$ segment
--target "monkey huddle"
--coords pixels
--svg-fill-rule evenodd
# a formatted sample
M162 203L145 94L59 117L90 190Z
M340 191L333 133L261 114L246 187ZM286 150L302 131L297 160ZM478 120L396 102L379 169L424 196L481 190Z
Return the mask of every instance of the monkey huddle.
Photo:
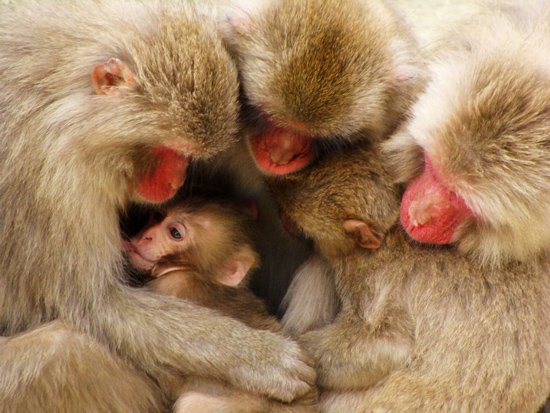
M537 411L550 393L550 264L548 255L550 214L550 6L547 1L527 3L470 0L429 19L437 0L415 4L409 0L322 0L208 1L84 1L64 2L23 0L0 8L0 137L0 235L1 239L0 318L0 404L2 411L156 412L172 408L179 412L343 412ZM172 198L197 162L245 175L254 175L251 165L219 161L238 149L240 97L247 122L244 139L289 228L314 243L312 255L297 272L285 299L284 330L246 286L251 271L258 267L254 212L231 200L194 195L164 204L149 215L146 226L124 243L117 221L131 202L162 203ZM128 286L125 260L152 278L142 289ZM424 246L411 239L440 246Z

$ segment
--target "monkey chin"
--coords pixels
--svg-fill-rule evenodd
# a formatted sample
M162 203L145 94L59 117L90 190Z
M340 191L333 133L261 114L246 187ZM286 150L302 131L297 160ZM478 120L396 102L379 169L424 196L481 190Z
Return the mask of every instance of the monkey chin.
M316 152L312 143L312 138L306 135L280 128L275 127L271 127L251 137L250 142L250 146L257 164L260 169L267 174L276 175L284 175L298 171L304 168L312 162L316 156Z

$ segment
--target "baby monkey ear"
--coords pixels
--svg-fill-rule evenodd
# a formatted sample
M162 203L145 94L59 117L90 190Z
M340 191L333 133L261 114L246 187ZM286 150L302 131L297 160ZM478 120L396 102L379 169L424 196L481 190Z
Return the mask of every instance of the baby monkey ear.
M354 219L349 219L344 221L343 226L345 232L353 236L358 246L365 249L378 249L381 245L381 241L379 237L375 234L368 224L363 221Z
M236 287L243 282L249 272L258 266L258 257L255 251L250 246L245 245L232 255L225 263L216 275L216 281L227 286Z
M119 95L122 88L133 88L136 83L134 75L126 63L117 58L111 58L106 62L101 64L97 64L93 67L91 75L92 79L92 84L96 93L99 95Z

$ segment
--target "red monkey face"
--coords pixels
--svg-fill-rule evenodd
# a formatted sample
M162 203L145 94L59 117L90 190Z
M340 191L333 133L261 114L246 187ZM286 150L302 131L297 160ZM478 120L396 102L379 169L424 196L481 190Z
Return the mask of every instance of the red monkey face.
M428 155L425 154L425 167L421 174L412 181L407 188L402 200L400 218L402 224L413 239L421 242L435 244L447 244L453 242L453 236L459 224L467 217L473 214L461 197L446 186L438 176Z
M308 135L287 129L274 127L272 126L252 136L250 140L250 146L257 164L265 173L276 175L283 175L297 171L305 167L312 162L316 155L312 140Z
M550 137L550 78L545 65L538 66L521 42L485 53L478 53L434 63L431 68L431 81L412 109L410 121L384 145L399 181L408 184L402 203L401 222L413 239L426 243L437 244L456 243L460 250L480 257L483 261L495 264L512 259L527 260L548 249L550 233L547 229L550 222Z

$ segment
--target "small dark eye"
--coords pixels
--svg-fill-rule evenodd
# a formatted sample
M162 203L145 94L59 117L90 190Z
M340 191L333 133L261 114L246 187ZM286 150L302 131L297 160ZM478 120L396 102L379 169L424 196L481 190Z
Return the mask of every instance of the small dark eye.
M177 240L181 240L182 238L182 236L180 232L175 227L171 227L173 228L170 228L170 234L173 239Z

